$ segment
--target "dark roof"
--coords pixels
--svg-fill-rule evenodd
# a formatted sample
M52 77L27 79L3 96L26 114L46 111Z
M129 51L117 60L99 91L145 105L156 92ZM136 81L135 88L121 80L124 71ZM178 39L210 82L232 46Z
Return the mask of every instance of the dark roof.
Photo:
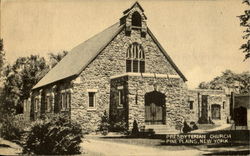
M120 25L118 22L110 27L86 41L71 50L62 60L43 77L33 88L34 89L40 88L41 87L70 77L79 75L86 67L89 63L93 61L98 55L113 39L119 32L123 29L124 25ZM148 33L152 38L159 48L163 53L169 62L184 81L188 81L176 65L157 40L148 27Z
M118 23L117 23L101 32L72 49L62 60L43 77L33 88L34 89L53 83L66 78L72 77L72 76L80 74L81 71L99 54L116 35L122 30L123 26Z

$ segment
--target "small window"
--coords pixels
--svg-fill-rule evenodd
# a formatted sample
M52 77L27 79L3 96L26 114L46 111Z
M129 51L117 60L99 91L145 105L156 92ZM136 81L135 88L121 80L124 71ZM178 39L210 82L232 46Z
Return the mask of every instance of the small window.
M70 108L71 98L71 94L67 92L65 92L61 94L61 104L62 110L66 110Z
M70 108L71 100L71 93L67 93L66 98L67 103L66 101L66 107L67 109Z
M223 101L223 109L225 109L225 101Z
M37 112L38 112L39 108L39 98L35 98L34 107L34 111Z
M46 96L46 107L45 108L47 112L50 112L51 108L51 96Z
M94 108L95 106L95 92L91 92L87 93L89 94L89 108Z
M189 101L189 106L190 110L193 110L193 105L194 101Z
M118 92L118 96L119 100L118 103L118 107L123 107L124 103L124 90L123 89L119 89Z
M66 110L66 105L67 101L66 98L66 93L62 93L61 96L61 110Z

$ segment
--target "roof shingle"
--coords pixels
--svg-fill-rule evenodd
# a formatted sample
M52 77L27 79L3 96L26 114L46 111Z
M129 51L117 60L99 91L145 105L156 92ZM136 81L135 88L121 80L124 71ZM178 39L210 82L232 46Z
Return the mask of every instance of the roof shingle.
M123 26L119 24L119 22L113 25L89 39L75 47L53 68L32 88L36 89L63 79L68 78L72 76L77 75L93 60L117 34L122 30Z

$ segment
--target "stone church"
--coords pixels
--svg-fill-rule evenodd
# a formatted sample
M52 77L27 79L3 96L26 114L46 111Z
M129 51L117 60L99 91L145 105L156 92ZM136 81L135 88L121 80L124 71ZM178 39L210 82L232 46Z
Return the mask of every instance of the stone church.
M185 83L187 80L183 74L164 49L153 34L147 24L147 18L142 7L137 1L128 9L123 12L123 15L118 22L74 48L33 87L31 98L31 119L35 120L46 114L60 113L67 114L73 119L79 121L88 131L93 131L97 129L103 115L106 111L113 124L120 123L124 123L127 129L131 130L134 120L137 121L140 129L149 125L164 125L170 129L177 129L182 124L183 120L188 120L192 117L192 110L190 110L190 102L188 102L188 90ZM218 101L221 105L223 101ZM197 115L197 111L193 111Z

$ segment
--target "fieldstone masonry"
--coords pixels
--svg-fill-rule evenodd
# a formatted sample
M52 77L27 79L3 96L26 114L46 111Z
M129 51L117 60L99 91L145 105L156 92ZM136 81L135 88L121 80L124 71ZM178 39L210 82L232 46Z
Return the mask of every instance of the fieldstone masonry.
M134 42L137 42L143 45L145 56L145 73L151 73L177 75L176 71L171 66L163 54L149 35L148 34L145 38L141 38L139 30L132 30L131 36L126 36L124 30L119 34L118 34L110 44L98 55L94 61L90 63L84 71L79 75L80 79L80 82L74 84L71 105L71 115L72 119L79 121L86 127L94 127L90 129L96 129L99 124L101 116L102 116L105 109L109 113L109 108L112 103L113 98L110 98L110 92L113 88L109 87L113 85L110 77L117 75L126 73L126 53L128 46ZM88 110L88 89L97 89L96 98L96 110ZM135 93L133 93L133 79L129 79L129 99L132 103L134 97L130 96ZM130 116L129 124L131 127L132 117ZM141 124L143 124L142 119L144 118L139 118ZM170 81L166 77L165 80L163 79L165 82ZM143 115L144 109L141 110L141 116ZM141 94L146 93L144 90ZM171 95L174 92L170 91ZM142 105L142 100L139 104ZM138 81L136 78L134 81ZM158 82L163 84L164 82ZM182 91L180 89L176 91ZM178 100L176 98L175 102ZM181 81L181 78L178 79Z
M120 20L120 25L124 24L123 28L83 70L79 75L74 75L54 83L46 85L40 88L33 90L31 105L31 116L34 120L46 114L63 113L67 114L73 119L79 122L86 131L93 131L97 130L105 110L109 115L111 121L116 122L123 120L126 124L128 130L132 130L133 121L137 120L140 129L145 126L145 95L154 91L165 95L164 113L166 114L163 124L170 129L179 129L184 120L191 121L197 121L199 117L197 91L188 91L185 82L185 80L176 67L162 50L159 44L149 31L146 24L146 17L137 1L130 10L124 12L124 16ZM129 46L135 42L143 46L143 51L145 55L145 73L126 73L126 53ZM209 108L211 104L216 104L223 105L225 98L222 92L199 91L200 94L209 94L209 102ZM65 110L61 110L61 94L66 90L70 90L71 95L70 102L70 107ZM141 28L131 26L132 18L132 14L136 11L141 15ZM53 103L50 113L45 111L45 96L48 94L53 95L52 103ZM124 103L122 107L118 107L118 88L123 89L124 93ZM89 108L89 92L95 92L95 108ZM38 112L34 112L34 105L36 97L40 97L40 107ZM226 104L222 112L221 120L225 120L227 116L228 105ZM193 109L190 109L188 100L194 100Z
M194 106L189 115L190 115L190 121L192 121L197 122L202 115L201 113L202 105L202 96L204 95L208 96L208 103L207 108L206 108L208 113L207 118L207 120L212 120L212 122L217 123L226 123L228 119L230 114L229 115L230 110L229 105L229 98L228 98L223 90L213 90L201 89L198 89L194 90L189 90L188 95L188 100L189 104L192 100L193 102L193 106ZM212 105L218 105L220 106L220 110L221 118L219 119L213 119L212 116Z

